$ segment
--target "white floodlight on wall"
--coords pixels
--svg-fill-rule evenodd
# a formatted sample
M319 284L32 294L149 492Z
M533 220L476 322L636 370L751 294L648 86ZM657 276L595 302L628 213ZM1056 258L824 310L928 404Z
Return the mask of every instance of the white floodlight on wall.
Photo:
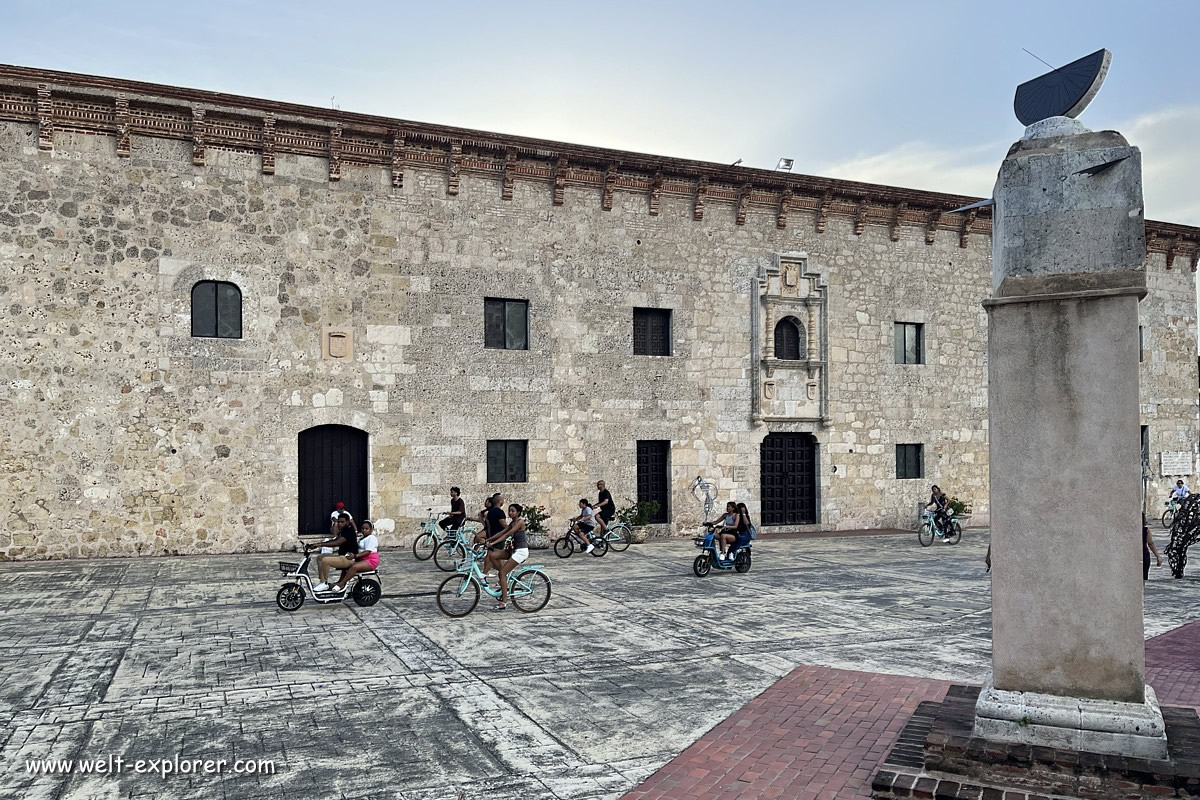
M780 158L775 171L785 171L790 172L793 166L794 160L790 158Z

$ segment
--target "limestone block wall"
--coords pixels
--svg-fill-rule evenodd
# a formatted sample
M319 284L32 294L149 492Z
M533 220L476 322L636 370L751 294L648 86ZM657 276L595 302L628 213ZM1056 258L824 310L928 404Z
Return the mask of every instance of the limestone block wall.
M1142 362L1140 367L1141 409L1141 424L1147 428L1149 469L1148 512L1152 519L1161 516L1164 500L1174 485L1177 477L1183 477L1191 487L1195 485L1200 431L1200 407L1197 393L1192 389L1200 383L1193 350L1196 346L1196 326L1195 275L1188 262L1173 258L1169 266L1166 254L1151 252L1147 259L1147 295L1140 303L1140 321L1142 328ZM1162 475L1162 452L1191 454L1191 469L1184 475Z
M347 424L369 433L370 515L397 521L385 544L400 543L451 484L461 485L471 507L499 488L512 500L548 506L559 524L603 477L620 502L636 495L636 441L669 439L671 529L686 533L701 511L687 488L697 473L759 511L759 444L770 431L812 431L819 445L820 529L911 525L932 481L987 513L986 322L979 302L990 292L990 239L943 230L861 224L847 217L795 213L785 228L771 211L710 199L702 220L688 198L667 194L654 198L617 188L609 211L595 191L567 184L558 206L544 183L517 180L507 201L499 181L464 173L448 195L446 171L411 166L398 189L385 169L344 163L334 183L326 158L276 153L274 174L263 174L260 155L208 148L206 166L194 166L192 143L132 135L127 158L116 158L114 138L54 130L52 150L38 149L38 125L0 121L0 306L10 323L0 341L0 559L288 549L297 538L297 436L316 424ZM805 389L780 376L777 406L797 419L754 422L751 320L760 275L784 252L802 254L828 287L829 420L816 420ZM1141 308L1152 352L1143 368L1144 413L1157 446L1195 449L1196 391L1194 277L1183 261L1168 271L1161 255L1150 260L1152 294ZM243 336L239 341L190 337L190 290L197 280L231 280L243 293ZM528 299L530 349L512 351L483 348L483 297ZM642 306L672 309L672 356L632 356L632 308ZM529 440L529 482L492 486L486 482L485 441L511 438ZM925 324L926 364L895 365L891 329L897 320ZM926 475L913 481L896 479L895 445L923 443ZM352 331L352 359L323 358L320 332L329 326Z

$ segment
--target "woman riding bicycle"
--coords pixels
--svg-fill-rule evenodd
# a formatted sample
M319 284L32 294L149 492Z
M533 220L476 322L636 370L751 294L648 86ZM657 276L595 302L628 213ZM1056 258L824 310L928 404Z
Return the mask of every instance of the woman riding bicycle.
M499 566L499 577L501 592L501 596L495 610L499 611L507 608L508 592L508 576L510 572L529 558L528 541L522 506L514 503L508 506L509 524L494 538L502 542L511 536L513 544L513 549L507 560Z

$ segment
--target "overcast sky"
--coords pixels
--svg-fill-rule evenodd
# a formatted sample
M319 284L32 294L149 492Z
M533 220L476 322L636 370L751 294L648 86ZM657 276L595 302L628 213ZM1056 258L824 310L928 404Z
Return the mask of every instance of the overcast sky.
M1081 120L1093 129L1116 128L1143 150L1148 217L1200 226L1200 69L1196 53L1200 2L937 2L625 2L471 2L209 0L205 3L0 0L0 62L129 78L384 115L635 151L773 168L779 156L795 158L794 171L925 189L988 196L1005 149L1023 132L1011 111L1014 86L1048 70L1022 47L1057 66L1106 46L1115 54L1106 84Z

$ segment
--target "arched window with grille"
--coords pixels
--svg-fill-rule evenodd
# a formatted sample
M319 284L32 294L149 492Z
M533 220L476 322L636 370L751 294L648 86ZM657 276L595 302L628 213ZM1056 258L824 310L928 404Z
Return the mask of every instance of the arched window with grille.
M789 316L780 320L775 328L774 337L775 358L783 360L801 360L807 355L807 346L805 329L801 322L794 317Z
M193 286L191 297L191 333L193 337L222 338L240 339L242 335L242 298L240 290L235 284L222 281L200 281Z

